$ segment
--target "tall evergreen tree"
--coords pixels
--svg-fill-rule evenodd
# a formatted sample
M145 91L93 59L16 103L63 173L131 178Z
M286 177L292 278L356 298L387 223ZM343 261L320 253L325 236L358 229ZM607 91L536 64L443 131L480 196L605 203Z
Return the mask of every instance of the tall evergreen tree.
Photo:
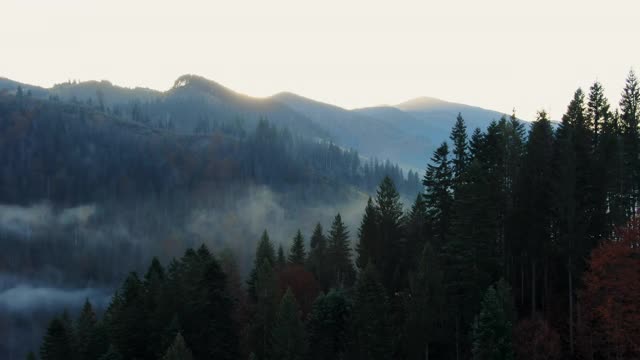
M356 265L361 272L369 262L373 262L374 264L381 259L383 250L380 237L379 220L379 214L371 198L369 197L358 232L358 242L356 246Z
M328 246L329 262L331 266L332 273L331 277L333 286L338 287L348 287L352 285L355 280L355 270L353 265L350 245L349 240L349 234L346 227L342 221L340 214L337 214L332 224L328 239Z
M73 339L68 327L61 318L54 318L49 324L40 349L40 356L42 360L68 360L73 358Z
M276 264L276 254L275 249L265 229L256 248L256 253L252 270L247 281L248 287L248 292L251 298L251 299L255 300L256 296L255 291L255 284L258 268L262 266L264 260L268 260L269 264L274 265Z
M457 117L451 133L450 138L453 144L453 151L452 170L454 182L455 184L459 183L461 176L465 171L469 156L468 151L468 145L467 126L460 112Z
M431 162L428 166L423 180L423 184L426 188L425 197L430 221L436 246L440 246L447 241L451 228L453 199L452 196L452 172L449 158L449 152L447 144L443 143L434 153Z
M376 196L376 208L378 215L380 240L383 251L380 259L372 259L374 264L378 264L382 277L382 281L385 288L391 292L402 289L406 286L407 272L410 265L407 258L407 247L403 224L403 206L400 201L400 197L391 178L385 177L378 188Z
M484 360L506 360L514 358L514 354L512 342L512 330L513 322L512 315L514 312L511 296L511 291L504 281L494 285L490 286L485 293L482 303L482 308L475 320L472 333L473 343L473 359Z
M256 279L256 291L257 299L251 331L252 347L258 360L259 359L270 359L272 346L271 337L271 332L276 315L278 291L277 286L277 279L273 268L268 259L264 259L262 264L259 269Z
M327 239L323 233L322 225L319 222L314 229L310 241L310 248L308 256L307 265L308 269L313 273L323 289L328 290L330 283L331 269L330 269Z
M433 351L432 345L442 339L441 330L445 312L445 291L443 281L443 276L436 253L429 243L426 243L422 252L418 269L410 275L410 295L407 300L406 308L409 314L406 319L407 349L408 357L412 359L429 359Z
M292 290L288 288L281 300L273 328L272 333L273 354L272 358L286 360L301 360L305 358L307 347L305 328L300 318L300 313Z
M623 136L625 169L624 175L624 188L628 198L627 209L627 213L631 216L635 215L639 196L640 178L640 159L638 155L640 152L640 136L639 132L640 104L640 87L637 77L632 69L627 78L620 102L621 118L621 127Z
M275 265L276 265L276 269L283 270L287 263L283 247L280 243L278 246L276 262Z
M304 265L306 257L306 253L304 243L304 239L300 230L298 230L293 240L292 246L289 251L288 260L288 264L300 265Z
M356 285L353 318L353 332L352 339L354 348L352 358L364 360L390 359L392 356L392 335L390 331L389 313L390 309L387 296L384 287L377 278L376 271L371 263L364 270L360 276Z
M352 305L350 301L342 290L331 289L326 295L322 294L315 300L312 311L309 316L307 324L309 339L309 354L312 359L320 360L327 359L338 359L346 357L348 342L348 330L352 309Z
M162 358L162 360L192 360L193 356L190 350L187 346L182 336L179 332L175 338L173 343L167 350L165 354Z

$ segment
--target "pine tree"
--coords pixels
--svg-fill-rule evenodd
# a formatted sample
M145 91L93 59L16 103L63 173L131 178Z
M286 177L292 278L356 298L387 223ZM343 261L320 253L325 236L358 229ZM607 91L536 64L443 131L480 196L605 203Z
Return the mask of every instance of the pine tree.
M338 359L343 358L346 354L348 342L348 328L352 310L352 306L349 300L342 290L331 289L326 295L320 294L315 301L307 323L309 338L309 354L312 359L320 360L329 359Z
M443 143L434 153L431 162L428 166L423 180L423 184L426 188L425 197L429 215L429 220L431 224L435 243L437 248L446 242L450 233L450 229L452 218L452 172L448 158L449 154L447 143Z
M323 232L322 226L319 222L314 229L310 241L310 249L307 262L308 269L313 273L323 289L326 290L330 287L330 279L331 273L328 255L327 240Z
M73 358L73 340L68 328L60 318L54 318L50 323L44 336L42 345L40 349L40 356L42 360L67 360Z
M358 242L356 246L356 265L361 272L369 262L375 263L381 259L383 250L380 237L379 220L379 214L371 198L369 197L358 232Z
M265 259L268 260L269 264L274 265L276 264L276 253L273 244L270 240L266 230L264 230L256 249L256 253L253 266L247 282L248 286L248 292L251 299L256 300L255 283L258 269L263 263Z
M376 202L376 209L379 216L379 228L382 252L380 259L372 259L374 264L380 264L379 268L382 275L383 284L388 291L393 292L401 289L406 286L407 272L409 265L407 262L406 241L403 225L403 206L400 200L400 196L395 187L394 183L389 177L385 177L381 183L377 191Z
M282 270L286 266L287 262L284 252L284 250L281 244L279 244L278 247L276 262L276 269Z
M266 258L258 270L256 280L256 294L257 298L251 331L252 347L258 360L268 359L271 355L272 344L270 336L276 314L278 289L277 288L277 279L273 267Z
M167 350L165 354L162 358L162 360L192 360L193 356L191 352L187 346L182 336L179 332L175 338L171 346Z
M273 356L274 359L290 360L301 360L305 358L306 351L307 347L305 331L303 324L299 317L299 310L292 290L288 288L281 300L280 304L272 332Z
M627 78L620 102L621 118L621 127L623 136L624 152L624 164L625 168L624 177L624 189L628 200L626 205L628 217L635 215L639 196L640 178L640 159L638 155L640 152L640 136L638 127L640 115L640 86L636 76L632 69Z
M512 343L512 337L513 315L514 311L509 287L503 281L495 285L490 286L485 293L482 303L482 309L474 321L472 333L473 343L473 359L484 360L504 360L513 359L514 355Z
M459 182L468 162L468 141L466 124L460 112L456 119L456 121L451 133L450 138L453 143L453 150L452 171L454 183L459 183Z
M391 328L388 316L390 309L386 292L382 284L378 281L376 271L371 263L364 270L360 276L356 285L353 318L353 332L352 339L354 347L354 353L352 358L363 360L375 360L390 359L392 356L392 335L389 328Z
M75 347L77 355L77 359L84 360L96 359L101 354L99 347L96 343L97 318L91 304L87 298L76 323L76 327L75 331L76 335L76 342Z
M441 339L440 331L445 312L445 291L443 281L443 275L435 252L428 242L422 251L418 269L411 274L409 284L410 297L408 297L406 306L408 311L405 327L408 338L407 343L407 351L409 358L418 359L429 359L431 351L431 345Z
M298 230L295 237L294 237L292 245L289 251L288 260L288 264L299 265L304 265L306 257L306 253L304 245L304 239L302 235L300 230Z
M355 270L353 265L350 245L349 240L349 234L346 227L342 221L340 214L337 214L332 224L328 239L328 245L329 263L331 267L331 282L334 287L348 287L352 285L355 279Z

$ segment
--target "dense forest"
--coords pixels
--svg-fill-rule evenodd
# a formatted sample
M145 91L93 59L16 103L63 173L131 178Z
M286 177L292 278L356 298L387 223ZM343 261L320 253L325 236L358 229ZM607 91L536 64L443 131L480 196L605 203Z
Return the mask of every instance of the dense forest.
M65 312L51 321L41 346L27 358L56 359L571 359L635 359L640 357L640 224L637 215L640 178L640 142L638 123L640 115L640 86L634 73L629 73L618 109L612 109L598 81L586 93L577 89L559 125L554 126L543 111L528 128L514 116L494 121L488 128L468 133L463 116L459 115L449 140L434 151L423 177L424 188L406 208L397 189L405 184L384 177L364 208L358 229L349 229L338 213L332 223L299 230L285 248L272 241L266 228L257 245L251 271L245 280L232 253L212 253L204 244L164 264L154 258L142 277L133 272L125 279L100 317L88 301L77 316Z

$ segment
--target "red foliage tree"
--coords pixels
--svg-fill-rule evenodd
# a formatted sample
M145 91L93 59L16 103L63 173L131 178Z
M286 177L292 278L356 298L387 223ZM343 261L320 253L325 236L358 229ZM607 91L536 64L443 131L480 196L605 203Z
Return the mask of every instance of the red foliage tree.
M313 274L300 265L288 265L279 272L279 284L282 295L290 287L304 316L306 316L311 310L313 302L317 297L320 291L320 287Z
M604 242L592 252L589 264L589 269L584 275L584 290L579 294L580 314L579 322L580 348L586 358L640 359L640 218L635 218L625 227L619 230L614 238Z
M537 317L524 319L520 321L514 330L514 340L516 359L547 360L561 359L562 353L561 339L557 331L549 325L547 321L540 316L535 316Z

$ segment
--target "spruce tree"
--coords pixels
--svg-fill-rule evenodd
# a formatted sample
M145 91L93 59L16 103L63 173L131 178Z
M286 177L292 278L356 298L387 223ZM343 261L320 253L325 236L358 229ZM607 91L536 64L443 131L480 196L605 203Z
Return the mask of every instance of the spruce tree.
M408 313L405 326L407 337L407 355L413 359L430 359L432 345L442 339L441 328L445 312L445 290L443 282L443 274L436 253L429 243L426 243L422 252L417 270L410 275L409 288L410 293L406 305Z
M40 349L40 356L42 360L68 360L73 358L73 340L68 328L64 321L56 317L49 324Z
M628 217L635 215L636 211L639 194L640 180L640 159L638 155L640 152L640 136L639 132L640 104L640 86L636 76L632 69L627 78L620 102L621 118L621 126L623 138L624 150L624 183L623 183L625 194L628 200L626 206Z
M472 352L474 360L506 360L514 358L514 354L512 342L513 310L510 288L503 282L491 286L485 291L481 310L474 322L472 331L473 347Z
M328 239L328 246L329 262L331 270L331 284L335 287L348 287L352 285L355 280L355 270L353 264L348 231L345 225L342 221L340 214L337 214L332 224Z
M454 182L456 184L459 182L468 162L468 146L467 127L461 113L459 113L451 133L450 138L453 144L453 150L452 171Z
M193 360L193 356L191 352L187 346L182 335L178 333L170 347L167 350L165 354L162 358L162 360Z
M274 265L276 264L276 253L273 244L269 238L266 230L265 229L258 244L256 250L253 267L250 273L249 278L247 281L248 287L248 291L250 298L254 300L256 299L255 288L255 284L258 268L263 265L264 260L268 260L269 264Z
M91 304L87 299L76 322L76 326L75 330L76 336L76 341L75 348L78 360L85 360L96 359L100 354L100 350L96 343L97 319Z
M308 256L307 265L308 269L314 274L321 286L325 291L329 288L331 272L328 256L328 247L327 240L323 232L322 226L319 222L314 229L310 241L310 248Z
M372 259L374 264L380 264L378 268L382 277L383 284L388 291L393 292L401 289L406 286L407 272L409 265L406 251L407 247L403 224L403 206L400 200L400 196L395 187L394 183L389 177L385 177L378 188L376 196L376 208L378 215L381 246L383 250L380 259Z
M352 310L352 306L344 291L333 289L326 294L320 294L314 302L312 310L308 318L307 326L309 337L309 356L313 359L319 360L330 359L338 359L342 358L346 355L348 343L348 328Z
M423 184L426 188L425 195L425 200L428 208L429 220L431 224L435 243L439 247L446 242L450 233L452 217L452 172L449 158L449 152L447 144L443 143L434 153L431 162L428 166L423 180Z
M262 360L270 358L272 346L271 337L271 332L275 318L277 307L278 286L277 279L273 266L270 264L268 259L264 259L263 263L258 270L256 280L256 292L257 300L251 328L251 339L252 347L257 358Z
M419 262L422 251L427 243L431 241L427 219L428 221L428 216L426 203L422 194L418 194L409 212L406 216L406 232L407 242L406 255L410 271L416 268Z
M392 336L389 318L390 307L384 286L380 282L377 277L376 271L372 264L369 264L361 274L356 285L352 329L353 333L352 337L353 345L353 358L363 360L377 360L390 359L392 356Z
M278 247L276 262L276 269L281 270L286 266L287 262L284 252L284 250L281 244L279 244Z
M304 265L306 257L306 253L304 243L304 239L302 235L300 230L298 230L293 240L293 242L289 251L288 260L288 264L299 265Z
M305 358L307 347L305 331L304 327L300 318L300 313L293 293L289 287L281 300L275 321L272 331L272 358L286 360L301 360Z
M369 197L358 232L358 242L356 246L356 265L361 272L369 262L376 264L382 257L383 250L380 237L379 220L379 216L378 211L370 197Z

